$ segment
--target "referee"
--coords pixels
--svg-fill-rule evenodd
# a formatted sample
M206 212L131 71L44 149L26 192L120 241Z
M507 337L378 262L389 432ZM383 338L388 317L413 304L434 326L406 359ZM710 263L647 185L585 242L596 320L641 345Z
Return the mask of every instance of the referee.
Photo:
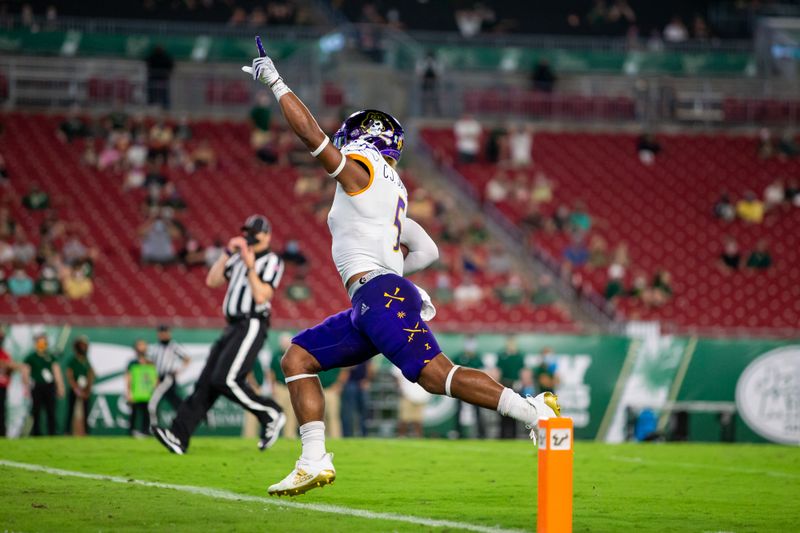
M158 384L148 404L149 415L152 426L158 426L158 407L162 399L166 399L177 413L182 400L177 391L177 372L189 365L190 360L183 347L172 338L169 326L161 324L158 328L158 343L149 347L149 359L155 363L158 374Z
M171 452L181 455L187 452L191 435L219 396L223 395L242 406L258 418L262 426L259 450L267 449L275 443L287 418L277 403L254 392L246 380L266 339L271 307L270 302L283 274L283 263L279 256L270 250L271 227L267 217L252 214L241 228L242 235L231 238L225 251L208 272L206 283L212 289L228 283L222 309L228 323L221 336L214 344L193 392L181 405L170 429L159 427L154 428L155 437Z

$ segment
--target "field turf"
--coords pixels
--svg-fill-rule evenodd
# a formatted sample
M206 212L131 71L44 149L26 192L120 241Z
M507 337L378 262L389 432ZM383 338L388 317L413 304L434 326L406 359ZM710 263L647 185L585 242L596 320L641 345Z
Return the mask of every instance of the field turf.
M154 440L133 440L122 438L0 440L0 531L264 531L291 532L456 531L469 527L476 531L534 530L536 510L536 464L534 448L526 441L346 440L329 442L329 449L336 453L337 480L334 485L291 500L267 498L266 487L288 473L298 454L299 442L282 440L272 450L259 454L252 439L195 438L188 456L168 455ZM800 448L761 445L704 445L694 444L610 445L578 442L575 454L574 530L605 532L630 531L727 531L734 532L797 531L800 523ZM110 479L78 477L61 472L23 469L8 462L42 466L68 471L117 477ZM306 506L282 505L287 501L311 504ZM434 520L450 521L445 526Z

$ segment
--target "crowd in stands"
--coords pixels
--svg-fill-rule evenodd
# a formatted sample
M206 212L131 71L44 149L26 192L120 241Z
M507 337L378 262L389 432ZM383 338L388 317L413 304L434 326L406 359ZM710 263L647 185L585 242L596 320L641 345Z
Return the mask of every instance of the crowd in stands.
M0 186L2 197L0 204L0 295L8 294L14 297L38 296L47 297L62 295L71 299L80 299L89 296L94 290L94 272L99 252L85 244L85 226L79 221L62 219L58 212L63 206L35 184L20 199L5 180ZM14 212L20 209L25 210L26 216L38 223L38 235L30 235L16 219ZM7 180L14 179L7 174Z
M772 2L739 2L726 8L726 18L719 28L713 28L707 17L718 13L709 1L695 2L683 1L661 4L637 0L586 0L578 2L522 5L510 0L487 2L442 2L437 5L427 2L403 2L396 0L333 0L332 4L354 22L384 25L392 28L411 30L457 31L463 38L470 39L483 34L532 33L587 35L627 37L630 46L661 50L666 45L691 41L707 41L721 35L725 37L748 37L752 29L752 23L756 14L770 12Z
M310 25L313 21L312 13L301 3L294 0L275 0L263 1L241 0L191 0L176 2L165 2L154 0L131 0L111 3L92 0L76 3L61 3L34 1L21 3L0 1L0 19L12 15L21 15L22 25L39 30L34 16L43 16L46 21L55 21L59 15L93 17L177 20L191 22L227 22L230 26L262 28L268 26Z

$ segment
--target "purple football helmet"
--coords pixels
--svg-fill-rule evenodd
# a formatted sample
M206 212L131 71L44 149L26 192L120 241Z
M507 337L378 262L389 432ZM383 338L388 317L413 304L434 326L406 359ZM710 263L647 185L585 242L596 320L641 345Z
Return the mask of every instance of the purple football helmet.
M362 140L372 144L385 156L399 161L402 154L404 133L402 126L394 117L382 111L369 109L356 112L348 117L333 137L333 145L340 149L355 140Z

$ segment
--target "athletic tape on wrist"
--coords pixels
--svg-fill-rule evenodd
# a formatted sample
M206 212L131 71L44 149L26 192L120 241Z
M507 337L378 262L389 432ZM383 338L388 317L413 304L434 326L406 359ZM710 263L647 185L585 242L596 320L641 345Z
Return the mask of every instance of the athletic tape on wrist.
M325 138L315 150L309 153L313 156L311 157L316 157L323 151L325 147L329 144L330 140L327 135Z
M287 384L294 381L307 378L316 378L320 377L316 374L299 374L289 377L285 377L285 383Z
M342 158L340 163L334 172L328 174L330 178L335 178L341 173L345 166L347 159L342 153Z
M460 365L454 365L449 372L446 379L445 386L445 392L448 397L452 397L451 390L451 384L455 373L460 367Z
M282 96L293 91L286 85L282 78L279 77L276 81L269 85L269 86L277 100L279 101Z

